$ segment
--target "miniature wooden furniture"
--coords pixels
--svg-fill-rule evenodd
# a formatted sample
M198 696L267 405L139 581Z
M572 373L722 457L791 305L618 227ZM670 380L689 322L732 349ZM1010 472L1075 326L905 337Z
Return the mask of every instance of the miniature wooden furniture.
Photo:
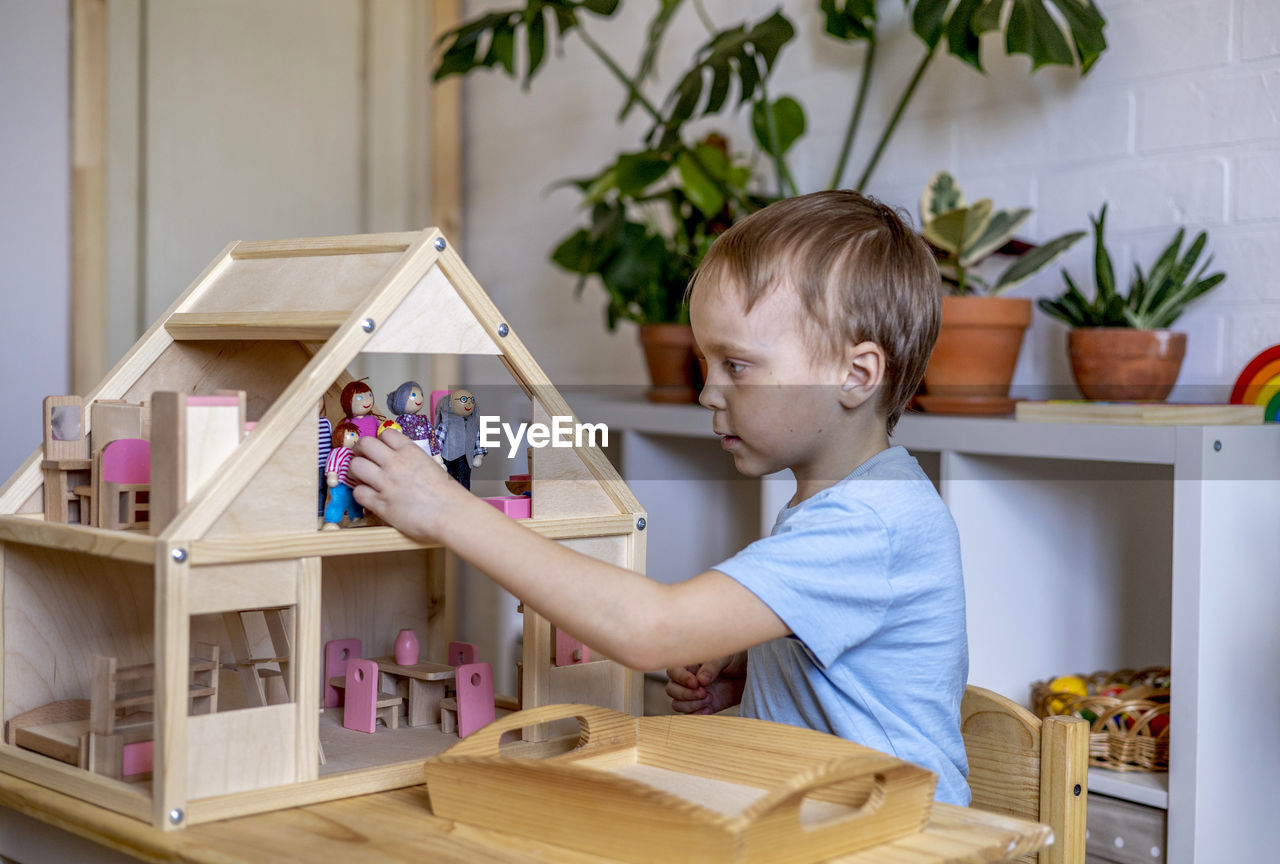
M420 783L420 760L457 740L430 729L413 730L419 745L411 755L392 735L358 736L368 748L349 759L331 757L323 775L316 759L322 734L341 734L330 715L320 715L323 644L332 638L359 638L370 657L390 653L392 634L405 626L425 635L425 656L444 656L454 605L446 551L383 526L322 533L317 525L316 403L333 416L350 367L364 355L485 355L508 370L539 424L575 415L440 231L232 243L215 257L81 404L119 400L150 409L151 470L149 527L146 533L68 524L63 486L85 482L50 472L47 490L42 462L62 457L38 447L0 489L0 546L4 719L91 691L91 656L154 657L155 774L146 786L121 783L0 743L0 769L167 830L369 790L395 789ZM522 526L601 560L643 572L646 534L643 509L598 446L587 444L541 451L532 464L533 514ZM593 702L636 714L642 710L642 676L606 659L556 668L551 624L529 609L524 616L522 700L527 707L563 701ZM265 655L287 658L281 676L288 702L264 692L266 704L240 707L227 692L214 713L191 716L187 704L191 634L219 642L240 671ZM249 650L231 644L223 615L277 608L291 650L275 648L252 616ZM256 699L257 685L245 681L246 700Z
M241 680L248 704L253 708L271 704L266 684L269 679L278 679L283 683L286 699L292 699L292 689L289 668L292 652L287 622L283 619L288 607L260 608L223 613L222 617L231 645L233 662ZM272 656L255 656L245 627L244 615L261 614L274 652Z
M48 396L43 403L43 457L40 466L43 477L43 503L47 521L89 523L88 513L80 509L81 497L75 491L77 487L85 487L89 485L91 464L84 414L84 401L81 396Z
M1084 864L1089 724L1083 718L1053 716L1042 720L1010 700L991 691L971 685L966 688L961 707L961 725L970 768L969 781L974 808L1031 819L1052 827L1054 843L1039 854L1039 864ZM1035 855L1020 860L1035 862Z
M342 704L347 664L352 659L360 659L362 655L362 644L359 638L334 639L325 643L324 652L324 692L323 707L336 707Z
M441 731L447 733L456 732L460 738L464 738L495 720L495 710L492 666L487 662L461 664L455 668L455 695L444 699L439 703Z
M91 695L89 721L86 741L88 770L117 779L142 772L137 769L144 763L149 767L154 731L153 723L155 695L154 686L147 686L155 676L155 666L149 663L119 668L115 657L96 656L94 660L93 690ZM220 648L213 644L195 643L189 664L191 681L187 689L187 713L193 715L216 713Z
M151 449L148 441L137 438L124 438L111 441L94 456L93 508L97 511L93 525L110 529L145 528L149 525L150 456Z
M375 658L381 675L403 678L407 682L408 702L406 725L414 727L441 723L441 705L446 695L447 687L455 680L455 670L453 666L423 661L408 667L397 663L392 656Z
M589 647L560 629L556 627L554 661L556 666L566 666L590 662L591 656Z
M725 715L634 717L591 706L557 705L521 711L498 720L426 763L424 771L435 815L484 826L623 861L649 862L671 858L703 862L773 862L793 864L822 861L921 831L928 818L937 777L925 769L829 735L785 725ZM539 760L502 755L498 744L504 731L576 717L581 730L575 750Z
M347 664L345 683L345 695L343 711L343 728L373 734L379 718L391 730L398 728L398 718L404 699L396 694L380 691L379 663L364 659L350 659Z
M67 699L49 703L16 716L5 724L6 731L5 740L8 744L45 755L62 762L80 767L88 767L81 762L84 751L82 737L87 728L90 711L90 699Z
M449 643L447 651L448 665L455 667L467 663L474 663L478 661L478 648L474 643L459 641L454 641Z

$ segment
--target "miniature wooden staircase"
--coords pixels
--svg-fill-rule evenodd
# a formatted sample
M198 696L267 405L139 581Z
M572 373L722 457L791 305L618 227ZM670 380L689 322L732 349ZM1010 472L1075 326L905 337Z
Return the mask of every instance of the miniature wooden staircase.
M292 701L293 695L289 672L289 664L292 654L288 630L283 614L290 607L273 607L269 608L224 613L222 617L229 637L236 669L241 679L244 692L249 707L260 707L269 705L265 683L267 678L281 677L288 699ZM262 614L276 656L266 657L254 657L244 623L244 615ZM278 668L263 668L273 664Z

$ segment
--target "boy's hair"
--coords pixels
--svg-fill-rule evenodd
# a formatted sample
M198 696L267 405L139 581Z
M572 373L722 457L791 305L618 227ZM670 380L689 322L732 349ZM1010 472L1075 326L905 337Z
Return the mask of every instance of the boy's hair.
M738 221L716 240L690 280L689 296L704 282L730 286L741 295L747 313L768 292L784 284L793 285L808 316L802 323L816 339L817 348L828 356L838 356L847 347L868 340L881 346L886 355L886 370L877 408L883 412L890 433L919 386L937 337L941 308L939 271L930 250L899 213L879 201L851 191L825 191L778 201Z

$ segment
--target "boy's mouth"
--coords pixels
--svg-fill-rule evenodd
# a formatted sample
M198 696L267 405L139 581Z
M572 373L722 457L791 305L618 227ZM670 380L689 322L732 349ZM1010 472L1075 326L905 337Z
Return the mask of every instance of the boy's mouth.
M737 446L742 441L738 436L727 434L725 434L721 436L721 441L722 449L726 450L730 450Z

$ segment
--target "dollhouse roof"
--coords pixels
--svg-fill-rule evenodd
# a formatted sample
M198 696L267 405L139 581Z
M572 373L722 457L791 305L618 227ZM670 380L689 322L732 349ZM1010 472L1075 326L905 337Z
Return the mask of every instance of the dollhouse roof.
M231 243L203 271L85 400L149 400L156 391L209 392L215 389L244 389L260 420L212 479L192 495L157 538L164 541L315 530L313 467L308 492L281 488L284 459L296 464L300 446L314 449L316 404L324 397L332 401L348 377L345 369L361 353L496 354L532 401L535 421L573 413L441 232L431 228L419 232ZM615 516L639 513L642 509L600 450L592 446L540 449L534 462L534 519ZM0 513L38 513L41 509L41 453L37 450L0 491ZM263 511L264 501L277 501L278 511Z

